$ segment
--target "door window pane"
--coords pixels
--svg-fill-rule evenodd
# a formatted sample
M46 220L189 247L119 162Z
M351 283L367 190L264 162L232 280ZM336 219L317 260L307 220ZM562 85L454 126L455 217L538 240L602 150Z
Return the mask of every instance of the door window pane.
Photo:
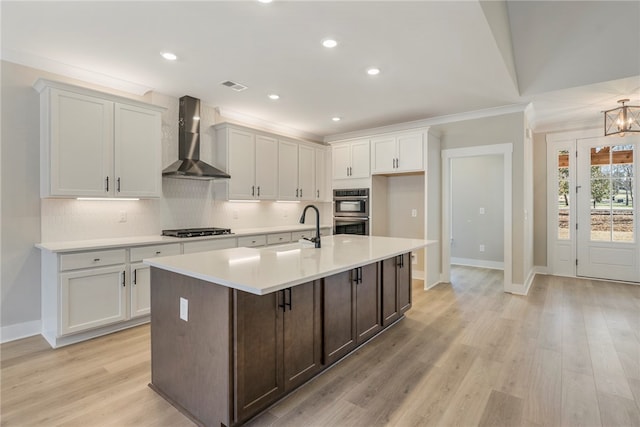
M560 240L570 240L570 199L569 164L569 152L566 150L558 150L558 209L557 238Z
M632 145L617 145L591 148L591 239L598 241L611 241L634 242L634 179L633 172L634 150Z

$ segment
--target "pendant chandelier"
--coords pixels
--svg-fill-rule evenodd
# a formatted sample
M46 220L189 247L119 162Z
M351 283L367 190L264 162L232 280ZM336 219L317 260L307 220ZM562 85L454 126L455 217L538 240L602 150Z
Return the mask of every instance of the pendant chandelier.
M620 107L610 110L604 111L604 132L605 136L614 135L624 136L627 132L640 132L640 107L636 106L629 106L624 104L630 100L628 99L623 99L618 101L621 105Z

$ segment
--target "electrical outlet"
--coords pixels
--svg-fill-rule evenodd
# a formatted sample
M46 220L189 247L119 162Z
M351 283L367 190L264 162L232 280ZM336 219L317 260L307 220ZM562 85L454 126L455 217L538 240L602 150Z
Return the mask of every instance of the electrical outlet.
M188 322L188 300L184 298L180 297L180 319L186 321L184 322Z
M412 209L411 212L411 216L413 217L417 217L417 209Z
M127 212L123 210L119 212L119 222L123 223L127 221Z
M483 244L482 243L479 247L479 251L481 252L485 252L485 245Z

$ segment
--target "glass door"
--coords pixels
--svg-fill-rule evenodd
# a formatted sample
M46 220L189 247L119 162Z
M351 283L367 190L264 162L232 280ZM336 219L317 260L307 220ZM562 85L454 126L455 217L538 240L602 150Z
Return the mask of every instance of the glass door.
M577 140L578 157L577 168L577 265L576 274L580 276L627 281L640 281L640 268L637 233L637 204L635 200L637 192L636 177L638 173L637 158L640 138L629 136L622 138L606 137Z

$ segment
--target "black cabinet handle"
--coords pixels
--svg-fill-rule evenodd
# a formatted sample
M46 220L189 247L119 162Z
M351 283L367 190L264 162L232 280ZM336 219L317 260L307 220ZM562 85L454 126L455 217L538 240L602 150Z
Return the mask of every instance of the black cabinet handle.
M281 307L284 313L286 311L285 294L284 290L280 290L279 293L281 293L281 299L282 303L278 304L278 306L280 309Z
M260 186L257 186L257 195L259 198L260 194Z
M137 283L137 269L134 269L133 272L133 279L132 281L135 286Z
M100 258L94 258L93 262L94 261L95 262L99 262L100 260Z
M125 287L126 285L126 281L125 283L126 277L126 271L123 271L122 274L122 286Z
M300 197L302 197L303 196L302 189L300 189Z
M289 297L289 301L287 304L285 301L285 305L288 306L290 311L292 310L292 288L287 288L286 291L288 291Z
M106 186L106 190L104 191L109 192L109 179L108 175L105 179Z
M250 187L252 188L252 190L251 195L254 196L255 196L255 186Z
M120 184L121 180L119 176L117 179L117 188L116 186L117 192L120 192L121 191L121 187Z

